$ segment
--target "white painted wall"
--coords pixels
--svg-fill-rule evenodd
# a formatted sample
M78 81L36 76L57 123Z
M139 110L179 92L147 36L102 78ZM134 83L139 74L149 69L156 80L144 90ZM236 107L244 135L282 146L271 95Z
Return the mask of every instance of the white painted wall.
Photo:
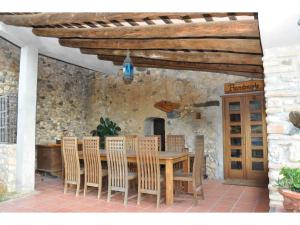
M145 118L144 125L144 135L146 136L153 135L154 133L154 123L153 118L147 118L146 120Z
M38 59L38 50L31 46L26 46L21 48L20 67L19 81L18 100L18 109L17 138L16 168L16 188L17 192L29 192L34 190L35 178L35 137L36 115L37 81Z

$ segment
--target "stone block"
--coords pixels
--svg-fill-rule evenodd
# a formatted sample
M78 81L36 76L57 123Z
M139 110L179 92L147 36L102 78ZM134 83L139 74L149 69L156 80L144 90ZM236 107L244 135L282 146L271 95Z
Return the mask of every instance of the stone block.
M294 162L299 162L300 164L300 144L298 143L294 143L290 146L289 151L289 161Z
M268 106L266 110L267 115L275 114L283 112L283 108L281 107L270 107Z
M290 122L286 122L282 121L283 122L273 123L269 123L268 121L267 129L267 133L270 134L290 134L291 132L294 128L294 127Z
M279 124L271 124L267 126L267 131L268 133L279 134L284 134L285 132L284 126Z
M283 201L283 196L277 192L270 192L269 198L271 199L269 200L278 201Z
M265 96L268 97L296 97L300 96L300 91L298 90L299 91L289 90L269 90L265 92Z

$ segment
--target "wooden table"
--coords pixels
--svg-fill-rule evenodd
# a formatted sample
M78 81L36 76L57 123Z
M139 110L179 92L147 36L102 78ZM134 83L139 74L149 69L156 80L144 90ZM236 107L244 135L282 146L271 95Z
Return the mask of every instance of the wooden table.
M173 165L178 162L183 162L183 167L184 171L188 172L188 153L167 152L159 152L159 162L161 165L165 165L165 169L166 189L166 204L168 205L172 205L174 200L173 191ZM130 162L136 163L137 161L135 152L127 152L127 161ZM100 156L102 161L106 161L106 151L104 150L100 150ZM79 159L83 159L83 155L82 151L79 151Z

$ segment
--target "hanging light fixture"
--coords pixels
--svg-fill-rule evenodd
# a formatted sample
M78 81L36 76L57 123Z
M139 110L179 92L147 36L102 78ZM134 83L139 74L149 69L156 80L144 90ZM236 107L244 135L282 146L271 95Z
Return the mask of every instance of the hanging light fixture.
M130 52L131 51L127 50L127 55L123 63L123 79L126 84L130 84L133 81L134 77L134 69L131 58L130 57Z

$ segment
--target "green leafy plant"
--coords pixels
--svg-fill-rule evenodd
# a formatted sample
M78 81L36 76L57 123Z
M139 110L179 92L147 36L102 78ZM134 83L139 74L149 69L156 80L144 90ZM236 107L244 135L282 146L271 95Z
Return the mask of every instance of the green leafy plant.
M283 167L280 171L281 178L279 178L277 182L277 186L283 189L287 189L292 191L300 193L300 168L295 168Z
M106 136L117 136L121 130L121 128L114 122L107 118L100 117L100 123L95 130L92 130L91 133L94 136L99 136L100 138L100 148L104 148L105 146L104 142Z

